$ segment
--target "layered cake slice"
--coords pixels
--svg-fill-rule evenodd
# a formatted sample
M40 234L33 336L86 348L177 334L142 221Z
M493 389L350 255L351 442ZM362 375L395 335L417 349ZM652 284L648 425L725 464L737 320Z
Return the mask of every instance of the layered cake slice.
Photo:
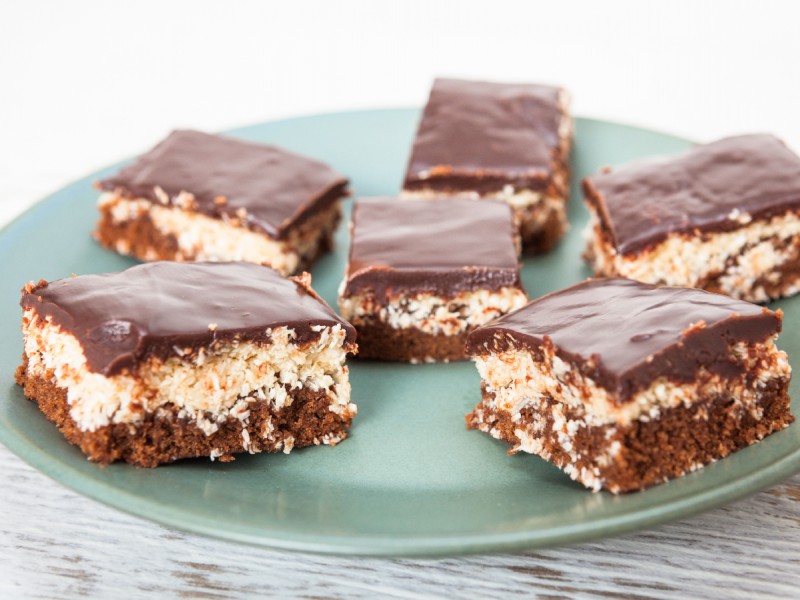
M721 295L688 288L659 288L624 279L591 280L544 297L469 334L468 349L482 377L482 401L467 418L468 424L512 445L512 452L532 452L564 470L569 476L594 490L605 489L615 493L639 490L695 470L791 424L788 393L791 371L786 355L773 344L781 328L781 313Z
M22 297L24 356L15 378L26 394L90 460L105 464L120 460L148 468L183 458L206 456L228 460L233 452L291 452L292 448L341 442L357 409L351 402L345 355L356 350L354 330L312 291L309 277L286 279L272 269L248 263L194 263L154 262L111 274L83 276L25 286Z
M800 288L800 158L775 137L761 134L738 136L695 147L680 155L645 160L602 171L583 180L585 200L592 216L588 236L587 258L598 276L622 276L654 284L690 286L725 293L741 299L762 302L796 293Z
M407 198L434 199L450 196L501 199L515 210L524 249L541 253L550 249L567 229L566 204L569 193L569 156L572 138L572 122L568 111L569 95L564 89L545 85L497 83L448 79L436 79L420 122L405 178L403 196Z
M519 276L517 236L510 208L501 202L477 202L467 199L450 199L432 203L399 202L395 197L357 200L353 214L350 255L339 299L342 316L353 324L358 331L359 357L412 362L460 360L465 358L464 344L468 331L523 305L528 301Z
M319 255L332 248L334 231L340 219L342 198L348 195L346 179L323 163L279 148L196 131L174 131L150 151L112 177L99 182L98 187L104 191L99 202L101 217L94 235L101 244L120 253L146 260L203 261L246 261L268 265L286 275L308 268Z

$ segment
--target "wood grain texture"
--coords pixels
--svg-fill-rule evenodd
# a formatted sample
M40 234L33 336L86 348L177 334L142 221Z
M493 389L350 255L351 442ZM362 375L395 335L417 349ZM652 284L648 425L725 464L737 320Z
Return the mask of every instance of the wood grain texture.
M265 550L181 533L120 513L70 491L43 476L0 446L3 486L0 495L0 597L65 599L114 597L130 599L158 597L211 599L265 597L300 598L505 598L516 595L550 598L758 598L797 598L800 594L800 476L738 503L689 519L637 534L585 544L514 555L473 556L464 558L397 560L321 556Z

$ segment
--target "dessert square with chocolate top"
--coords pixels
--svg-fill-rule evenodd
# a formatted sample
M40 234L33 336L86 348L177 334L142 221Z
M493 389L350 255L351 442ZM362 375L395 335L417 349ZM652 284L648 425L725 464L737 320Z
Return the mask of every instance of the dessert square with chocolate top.
M781 329L781 313L723 295L689 288L655 287L623 278L591 280L543 297L470 333L467 346L482 378L482 401L467 418L468 427L479 429L511 445L511 452L534 453L560 468L573 479L594 490L605 489L615 493L639 490L696 470L791 424L788 390L792 372L786 356L774 343Z
M508 203L515 211L523 245L526 251L541 252L549 250L567 230L566 205L569 194L569 156L572 138L572 122L568 111L569 95L563 88L532 84L513 84L436 78L419 125L405 178L403 196L407 198L434 199L450 196L499 199Z
M359 199L354 206L349 260L339 299L341 314L358 330L359 357L412 362L463 360L465 336L472 329L525 304L527 299L520 280L515 228L510 207L500 202L450 199L432 203L402 202L395 198Z
M340 220L342 199L348 195L346 179L323 163L279 148L202 132L181 130L172 133L154 148L115 175L96 184L103 192L98 205L101 216L94 235L101 244L122 254L131 255L143 260L206 261L244 261L268 265L286 275L309 268L316 258L332 248L334 232Z
M585 200L591 214L586 256L597 276L622 276L654 284L690 286L727 294L745 300L763 302L797 293L800 288L800 158L780 140L771 135L755 134L728 138L694 148L675 156L652 158L604 170L585 179L583 185Z
M312 291L309 276L286 279L272 269L249 263L199 263L153 262L116 273L76 277L27 285L22 294L24 355L15 377L27 397L91 460L105 465L119 460L147 468L185 458L206 456L229 461L233 453L286 452L306 445L335 444L344 439L357 407L351 403L346 354L356 351L355 331Z

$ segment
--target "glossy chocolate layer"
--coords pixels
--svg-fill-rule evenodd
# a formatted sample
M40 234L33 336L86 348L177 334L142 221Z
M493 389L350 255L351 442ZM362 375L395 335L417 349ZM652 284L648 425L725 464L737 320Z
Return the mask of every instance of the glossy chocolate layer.
M551 173L554 154L559 146L559 128L563 113L558 103L560 88L530 84L508 84L446 79L437 79L434 83L417 132L407 172L404 188L410 190L428 188L447 190L474 190L480 192L497 191L509 184L522 189L544 189Z
M602 224L610 234L617 250L624 254L635 253L660 242L673 232L726 231L748 225L748 217L760 219L800 208L800 159L776 137L764 133L727 138L709 144L697 146L678 156L659 157L632 163L598 173L584 180L584 192L589 203L595 207L600 216Z
M413 201L394 198L358 199L353 209L352 237L345 291L345 295L356 294L369 287L378 296L384 297L395 292L412 292L427 291L443 296L451 296L460 292L481 289L496 290L507 285L521 288L518 259L514 242L516 233L511 210L507 204L488 200L446 199L434 201Z
M125 369L134 369L143 358L153 354L164 358L175 355L175 349L205 347L215 340L241 340L264 341L269 339L269 329L284 326L295 329L298 343L319 337L312 327L316 325L331 326L339 324L347 330L349 343L355 342L355 330L334 313L326 303L296 281L284 278L272 269L249 263L192 263L154 262L133 267L123 272L61 279L23 292L21 304L24 308L32 308L41 316L50 316L53 323L75 336L83 348L90 370L106 375L113 375Z
M279 239L285 237L290 229L317 211L346 195L347 180L323 163L279 148L196 131L179 130L172 133L154 148L114 176L99 182L99 188L108 191L118 190L127 197L140 197L156 202L162 201L156 189L160 187L174 204L181 192L187 192L195 196L192 209L212 217L243 220L249 228Z
M681 382L693 381L699 368L705 368L728 378L743 368L729 356L729 345L738 341L757 343L777 334L781 327L781 315L765 308L722 295L689 288L656 287L625 279L599 279L588 281L543 297L472 332L468 338L467 351L473 356L520 346L534 349L551 342L557 355L576 366L599 385L608 390L621 402L662 376Z

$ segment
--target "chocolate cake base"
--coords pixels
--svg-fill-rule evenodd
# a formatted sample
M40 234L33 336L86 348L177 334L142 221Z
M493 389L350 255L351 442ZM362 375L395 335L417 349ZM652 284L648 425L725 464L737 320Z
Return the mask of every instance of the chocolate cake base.
M101 217L94 232L94 237L100 244L109 249L150 261L163 260L176 260L179 251L177 239L174 235L165 235L156 228L149 215L144 215L139 218L120 222L115 222L108 207L102 207L101 212ZM127 244L128 249L124 252L120 252ZM188 261L195 257L187 257Z
M541 428L534 434L541 444L540 456L585 484L594 480L613 493L622 493L644 489L695 470L756 442L792 423L794 418L789 411L788 380L772 380L762 389L758 405L763 411L762 419L757 419L728 396L701 398L689 406L681 404L663 411L658 419L637 420L626 426L616 425L581 427L570 437L572 457L559 441L560 432L554 430L553 407L558 403L550 397L544 398L538 407L528 405L520 411L519 421L515 422L509 412L495 410L491 405L495 395L482 387L483 400L474 411L466 416L467 428L481 430L515 447L519 446L518 430L532 431L534 422ZM559 406L566 420L580 420L581 416L564 404ZM597 459L606 455L605 449L618 444L618 451L611 462Z
M467 357L463 349L468 331L456 335L430 334L414 328L396 329L380 321L372 319L360 324L353 323L356 329L359 349L358 358L374 359L391 361L416 362L452 361L465 360Z
M534 207L530 211L525 209L519 212L518 217L520 224L520 234L523 252L529 255L540 254L548 252L554 247L567 231L568 225L564 210L550 210L542 225L539 224L541 217L537 212L545 209Z
M233 417L220 424L217 431L208 435L192 421L178 416L178 410L168 405L157 414L147 414L142 421L135 424L122 423L101 427L94 431L82 431L70 416L66 390L52 383L52 377L28 377L27 372L27 358L23 356L23 363L16 371L15 378L27 397L36 402L46 417L55 424L69 442L79 447L90 460L104 465L119 461L150 468L185 458L215 456L224 461L233 460L231 454L242 452L276 452L325 443L334 445L346 437L351 418L345 418L329 410L330 401L324 390L315 392L307 388L287 389L291 404L276 412L266 401L254 399L248 406L250 413L246 423ZM269 441L261 436L271 423L272 430ZM243 429L249 436L249 444L244 444Z

